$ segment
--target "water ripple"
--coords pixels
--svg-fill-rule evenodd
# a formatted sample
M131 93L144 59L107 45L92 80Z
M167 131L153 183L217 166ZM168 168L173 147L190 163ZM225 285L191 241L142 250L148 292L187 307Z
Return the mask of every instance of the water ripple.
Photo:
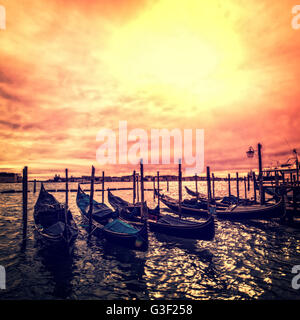
M150 233L150 247L148 252L136 252L107 243L104 239L91 238L88 242L86 230L81 226L82 220L75 201L76 193L70 193L69 200L71 209L81 232L75 242L73 255L69 257L51 254L35 239L33 231L33 207L38 195L31 192L28 198L28 235L25 251L22 245L22 198L21 194L0 194L0 264L6 266L7 276L7 290L0 291L0 299L173 299L299 299L299 292L291 288L291 267L299 263L300 241L299 230L279 225L275 222L252 221L243 223L216 220L216 235L213 241L186 240L159 234ZM131 191L124 190L116 193L129 201L132 197ZM226 195L227 185L219 183L218 188L219 195ZM152 192L146 192L146 199L149 206L154 207ZM176 196L178 184L170 182L170 194ZM206 192L205 183L199 182L199 192ZM64 201L64 193L56 193L55 197L60 201ZM14 188L14 185L0 185L0 189ZM59 184L52 184L50 188L64 188ZM101 193L95 192L96 199L101 199ZM152 183L146 183L146 187L152 188ZM76 184L70 184L70 188L76 189ZM183 183L193 188L193 183ZM117 187L116 183L111 183L110 187ZM161 182L161 187L166 189L166 185ZM124 183L122 187L132 185ZM31 183L28 189L32 190Z

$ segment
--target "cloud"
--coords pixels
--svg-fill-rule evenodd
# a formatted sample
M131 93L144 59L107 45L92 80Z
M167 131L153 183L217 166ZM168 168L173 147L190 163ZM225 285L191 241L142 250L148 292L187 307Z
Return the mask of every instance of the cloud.
M35 174L47 174L66 166L78 173L85 171L95 159L95 153L99 145L96 141L96 134L102 128L118 129L119 120L128 120L128 130L141 127L149 132L153 128L205 129L205 163L215 170L246 170L254 164L245 155L245 151L259 142L263 143L264 164L274 160L285 161L292 148L300 148L299 135L299 92L298 85L300 78L299 58L300 40L299 34L290 27L292 1L274 3L267 1L229 1L225 3L214 1L207 3L196 1L187 2L166 0L154 1L127 0L105 1L66 0L21 2L14 0L1 0L7 11L7 29L0 34L0 120L1 168L21 168L26 162ZM108 166L107 170L117 173L132 170L132 166ZM149 165L149 170L157 171L155 167Z

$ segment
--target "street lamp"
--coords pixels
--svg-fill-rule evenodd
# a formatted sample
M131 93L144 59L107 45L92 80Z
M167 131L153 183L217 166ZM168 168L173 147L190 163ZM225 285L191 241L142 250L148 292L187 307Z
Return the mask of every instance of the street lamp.
M254 156L255 151L251 145L246 153L248 158L253 158Z
M262 145L259 143L258 142L257 148L259 149L257 149L259 164L258 162L259 168L259 177L258 175L259 181L260 199L260 203L263 204L264 204L265 200L264 201L263 185L262 168L262 158L261 153ZM256 149L255 151L251 145L246 153L248 158L253 158L256 151Z
M258 151L259 168L259 176L263 175L262 174L262 161L261 152L262 146L259 142L258 144L258 148L257 153ZM256 149L255 151L251 145L246 153L248 158L253 158L256 151Z

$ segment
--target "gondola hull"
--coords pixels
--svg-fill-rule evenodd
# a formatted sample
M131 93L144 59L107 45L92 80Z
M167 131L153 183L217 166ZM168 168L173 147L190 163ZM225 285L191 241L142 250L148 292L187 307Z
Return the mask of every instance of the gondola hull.
M37 240L42 241L44 246L51 247L58 250L63 251L66 249L69 253L71 245L72 246L78 234L78 228L69 209L66 213L63 206L50 194L46 190L42 184L38 199L34 207L34 229Z
M110 190L108 192L108 200L110 204L115 210L119 210L120 208L125 209L130 212L132 212L134 211L136 215L140 215L141 213L141 203L132 204L121 198L112 194ZM151 215L155 216L159 215L159 206L157 206L153 209L147 207L148 214Z
M195 223L194 225L186 226L182 226L170 225L158 222L153 222L149 221L149 226L151 231L156 232L163 233L165 234L182 238L191 239L205 240L209 241L214 239L215 233L214 218L211 216L208 220L202 223Z
M279 218L283 216L284 212L283 207L284 205L282 197L276 204L270 205L262 205L240 206L236 206L225 211L215 213L219 219L234 220L236 221L241 220L269 220L273 218Z
M213 216L210 216L207 220L201 223L197 222L184 225L185 220L176 219L177 225L173 224L168 224L153 220L149 219L148 220L149 227L150 231L155 232L161 233L181 238L192 239L205 240L209 241L214 239L215 233L215 224ZM121 214L121 218L127 221L129 221L138 225L141 225L141 220L135 217L131 218L127 213L127 215ZM182 225L179 223L182 222Z
M204 240L213 240L215 233L215 228L214 219L211 215L205 222L194 222L177 218L167 215L158 216L154 219L148 219L149 229L153 232L157 232L182 238ZM135 215L131 212L127 210L127 207L122 208L118 207L122 219L136 223L141 224L142 222L140 217ZM113 206L114 201L114 197L111 193L110 198L110 202Z
M191 206L191 207L182 204L181 207L181 213L184 215L188 215L207 218L209 215L209 214L208 210L204 209L195 208ZM160 197L161 202L167 206L168 208L177 213L179 212L179 205L177 201L173 201L165 196L163 195L161 195L161 199Z
M39 231L37 227L34 227L34 235L37 242L38 243L44 248L48 251L53 253L62 255L71 254L74 248L74 244L77 236L77 232L72 236L66 239L64 235L54 238L53 237L49 238L48 235L40 231Z
M103 231L104 236L108 241L113 242L119 245L128 247L129 248L136 250L147 251L148 247L148 241L146 241L147 235L147 227L146 223L142 223L139 235L128 235L130 234L125 235L120 233L108 231L104 228Z
M109 242L110 242L136 250L145 251L148 249L148 238L147 227L146 222L138 229L133 233L126 233L113 231L108 228L109 223L102 224L98 222L92 217L92 231L91 229L92 234L98 237L105 238ZM83 198L89 197L78 187L77 197L76 201L85 222L88 227L89 221L89 214L87 208L82 207L82 201L87 199ZM103 204L99 204L100 207L103 207ZM96 207L98 202L94 202ZM119 219L115 219L114 221Z

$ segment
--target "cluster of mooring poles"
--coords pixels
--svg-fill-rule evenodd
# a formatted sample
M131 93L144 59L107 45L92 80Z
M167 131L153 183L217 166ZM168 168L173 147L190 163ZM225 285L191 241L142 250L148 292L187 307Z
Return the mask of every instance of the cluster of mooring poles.
M287 170L267 170L263 171L262 164L262 146L259 142L257 146L258 160L258 176L253 172L248 173L247 176L241 177L237 171L235 179L233 179L229 172L226 179L228 183L228 196L232 196L231 187L231 181L236 180L236 193L238 203L240 199L240 183L244 182L245 200L250 190L250 182L252 179L253 185L254 202L257 202L257 190L259 190L259 197L261 205L265 204L265 189L263 173L267 173L269 175L275 173L268 181L271 181L285 200L285 206L287 203L287 189L292 190L293 194L293 209L295 213L298 209L298 204L296 199L300 192L299 181L299 164L296 150L293 150L295 156L296 170L292 171L288 171L290 174L289 180L285 176ZM140 174L134 170L132 176L133 183L132 188L109 189L112 190L133 190L133 203L141 202L141 212L143 217L147 216L144 194L144 190L153 190L153 199L158 199L158 206L160 206L160 175L159 170L153 178L153 189L144 189L144 172L143 161L141 158L140 165ZM26 165L23 170L22 189L23 227L23 240L26 240L27 234L28 206L28 168ZM99 190L95 190L95 169L92 165L90 184L89 228L90 233L92 226L92 219L94 191L102 191L102 203L104 203L105 181L105 173L103 170L101 181L102 188ZM211 174L209 165L207 166L205 179L207 183L207 188L208 210L212 200L215 199L215 181L222 180L215 177L214 173ZM182 166L181 159L179 159L178 166L178 193L179 215L181 218L182 210ZM68 193L76 190L69 190L68 169L65 169L65 190L47 190L51 192L60 191L65 192L65 200L66 218L68 210ZM197 174L194 175L197 201L199 197L198 186L199 180ZM248 157L252 158L255 152L251 146L247 152ZM33 193L36 193L36 189L37 182L34 178L33 185ZM167 186L167 191L169 191L169 177L166 178ZM155 186L155 179L157 183Z

